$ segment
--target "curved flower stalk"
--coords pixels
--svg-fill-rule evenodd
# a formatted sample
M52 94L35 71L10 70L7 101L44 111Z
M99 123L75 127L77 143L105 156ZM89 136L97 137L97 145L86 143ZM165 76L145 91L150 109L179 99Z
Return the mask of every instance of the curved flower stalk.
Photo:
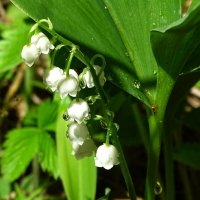
M105 82L105 78L103 70L105 66L101 68L101 67L95 65L93 61L97 58L101 58L102 56L96 55L92 58L91 62L85 57L75 45L58 34L51 28L48 29L44 27L49 33L62 43L62 46L68 45L72 48L67 62L65 71L57 67L52 68L48 73L45 80L47 85L53 92L56 91L60 92L61 99L69 95L73 97L76 97L79 90L78 76L76 72L70 69L71 62L74 55L75 55L90 69L83 75L82 79L86 87L91 88L95 86L98 93L102 101L104 108L104 115L103 117L106 123L108 129L107 134L106 144L101 145L97 150L96 154L95 161L96 166L100 167L104 167L106 169L111 169L114 165L118 165L120 162L121 169L127 185L130 195L131 199L136 199L134 187L128 169L119 140L117 136L117 130L114 124L113 120L113 116L110 115L110 110L108 104L108 99L102 87ZM65 113L69 122L68 129L68 133L69 139L72 145L72 153L77 159L81 159L87 156L91 156L96 149L95 144L89 136L89 131L84 123L90 118L90 109L88 104L84 99L77 98L72 101ZM32 45L37 48L40 54L49 52L49 50L54 48L49 41L43 34L39 34L32 37ZM29 66L31 66L35 60L36 56L30 59ZM112 137L114 145L109 144L109 139L110 135ZM36 24L32 31L35 30L39 23ZM105 64L105 59L102 59L104 66ZM25 56L23 60L28 61Z

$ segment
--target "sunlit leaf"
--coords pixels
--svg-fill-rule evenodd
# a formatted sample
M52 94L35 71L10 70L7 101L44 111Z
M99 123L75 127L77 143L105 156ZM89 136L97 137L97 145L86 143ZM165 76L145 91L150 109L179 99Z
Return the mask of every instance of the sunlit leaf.
M21 53L22 48L25 44L27 41L27 35L30 28L31 27L24 24L20 24L20 26L18 25L15 26L5 30L2 34L2 40L0 40L0 73L2 73L8 70L10 70L12 69L22 62Z
M42 133L38 129L34 128L23 128L21 129L17 129L10 131L7 135L7 139L4 144L3 146L4 148L2 160L2 172L5 178L9 180L9 181L13 181L19 177L25 171L31 160L32 160L38 149L38 134Z
M39 161L41 164L42 168L44 171L48 171L51 174L56 178L58 177L58 165L56 149L55 143L51 137L47 132L43 132L39 134L39 146L38 153Z
M48 129L48 127L50 127L53 123L54 125L57 117L57 113L58 105L54 102L52 102L48 100L48 101L43 102L39 107L38 110L38 115L37 113L38 121L38 127L41 128Z

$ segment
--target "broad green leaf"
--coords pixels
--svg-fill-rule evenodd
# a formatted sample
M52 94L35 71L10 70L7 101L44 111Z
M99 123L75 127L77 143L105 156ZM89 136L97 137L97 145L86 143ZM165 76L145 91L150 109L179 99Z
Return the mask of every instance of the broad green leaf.
M56 122L57 114L58 104L54 102L52 102L49 100L44 102L39 106L38 111L38 126L39 128L48 129L48 127L49 127Z
M12 69L22 62L21 53L22 48L27 41L27 37L30 26L28 26L23 23L19 24L21 25L12 26L8 29L5 30L2 34L2 40L0 40L0 73L2 73L8 70L10 70Z
M170 25L166 28L162 29L153 30L151 34L151 39L154 52L156 58L159 66L158 77L158 91L157 93L158 105L166 104L167 100L178 77L181 72L186 71L188 66L190 71L192 66L197 68L200 61L199 57L196 57L194 52L200 44L200 36L199 38L200 30L200 5L193 9L190 14L177 21ZM194 58L194 60L191 64L187 63L190 59L191 62Z
M2 159L2 172L5 178L9 180L9 181L13 181L17 179L25 170L36 153L38 149L38 135L41 131L35 128L22 128L20 129L15 129L11 131L7 134L7 138L4 144L3 145L4 149Z
M43 170L46 171L47 171L55 177L53 178L57 178L58 176L58 166L57 155L55 143L51 136L46 132L45 133L44 131L39 134L39 146L37 154L38 152L39 161L41 164Z
M199 169L200 169L200 144L194 143L192 144L183 144L175 150L174 155L174 159L178 161L179 162L194 168Z
M169 0L164 1L156 0L147 1L143 0L138 0L134 1L128 0L122 1L118 0L114 1L108 0L103 1L99 0L94 1L92 0L87 1L81 0L79 2L66 0L48 1L33 0L28 2L25 0L13 0L14 3L23 10L36 21L43 18L49 18L53 23L55 30L63 35L79 44L83 45L96 52L104 55L110 59L106 70L113 83L127 92L149 105L149 100L153 99L156 80L157 65L152 53L151 46L149 39L150 29L168 24L175 20L180 18L181 1Z
M67 98L66 102L61 102L61 104L57 122L57 144L58 158L60 174L61 179L67 196L69 200L80 199L78 200L95 199L96 185L96 168L94 165L94 159L93 157L85 158L81 160L76 160L71 154L72 148L71 150L71 145L68 139L66 138L67 124L63 119L62 116L64 112L65 112L70 101Z

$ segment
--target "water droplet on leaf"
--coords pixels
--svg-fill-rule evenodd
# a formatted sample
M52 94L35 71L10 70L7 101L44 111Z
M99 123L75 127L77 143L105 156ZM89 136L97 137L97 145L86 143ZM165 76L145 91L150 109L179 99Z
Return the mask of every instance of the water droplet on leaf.
M160 195L162 192L162 187L159 181L157 181L154 187L154 191L155 195Z
M139 89L141 85L139 81L135 80L137 81L133 81L135 82L133 83L135 88Z

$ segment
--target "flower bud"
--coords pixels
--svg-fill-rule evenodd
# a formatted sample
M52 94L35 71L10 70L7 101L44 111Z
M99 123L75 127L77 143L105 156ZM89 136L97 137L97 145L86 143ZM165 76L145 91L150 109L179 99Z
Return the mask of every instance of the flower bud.
M95 165L98 167L103 167L108 170L112 168L114 165L118 165L119 164L119 160L118 159L119 155L117 150L115 146L111 145L108 145L104 143L104 144L99 147L98 148L96 154L95 161Z
M29 45L25 45L22 50L21 55L21 56L26 64L30 67L34 64L34 63L39 57L40 53L37 47L33 44Z
M48 38L47 39L46 35L41 32L37 34L36 34L31 37L31 43L36 45L36 46L39 50L40 52L44 54L48 54L50 49L54 49L54 47L50 42Z
M86 101L85 101L81 99L74 99L69 106L67 112L68 118L69 116L69 121L75 121L80 124L81 124L83 120L89 117L89 113L90 109Z
M83 76L83 87L84 89L87 85L88 88L90 88L94 87L94 83L93 78L89 69L88 69ZM94 65L94 70L95 68L96 74L98 77L99 73L101 73L100 76L99 77L100 85L102 86L104 85L106 80L104 74L103 70L102 72L101 72L102 68L97 65Z
M57 90L58 85L64 78L65 80L66 75L63 70L58 67L55 67L53 68L48 71L47 72L44 79L45 79L45 82L47 85L53 92Z
M87 126L85 124L71 123L70 125L69 123L68 130L68 134L69 140L73 143L77 143L79 145L83 145L84 141L89 137L89 132Z
M78 90L78 85L79 87L78 80L78 74L74 71L76 70L70 69L69 72L69 76L68 76L59 83L58 88L58 89L61 99L63 99L67 96L69 95L73 97L76 97Z
M79 143L73 142L72 145L72 155L74 155L75 156L77 160L79 160L85 157L88 157L92 155L93 151L95 151L96 147L94 143L91 139L86 139L82 145L77 144Z

